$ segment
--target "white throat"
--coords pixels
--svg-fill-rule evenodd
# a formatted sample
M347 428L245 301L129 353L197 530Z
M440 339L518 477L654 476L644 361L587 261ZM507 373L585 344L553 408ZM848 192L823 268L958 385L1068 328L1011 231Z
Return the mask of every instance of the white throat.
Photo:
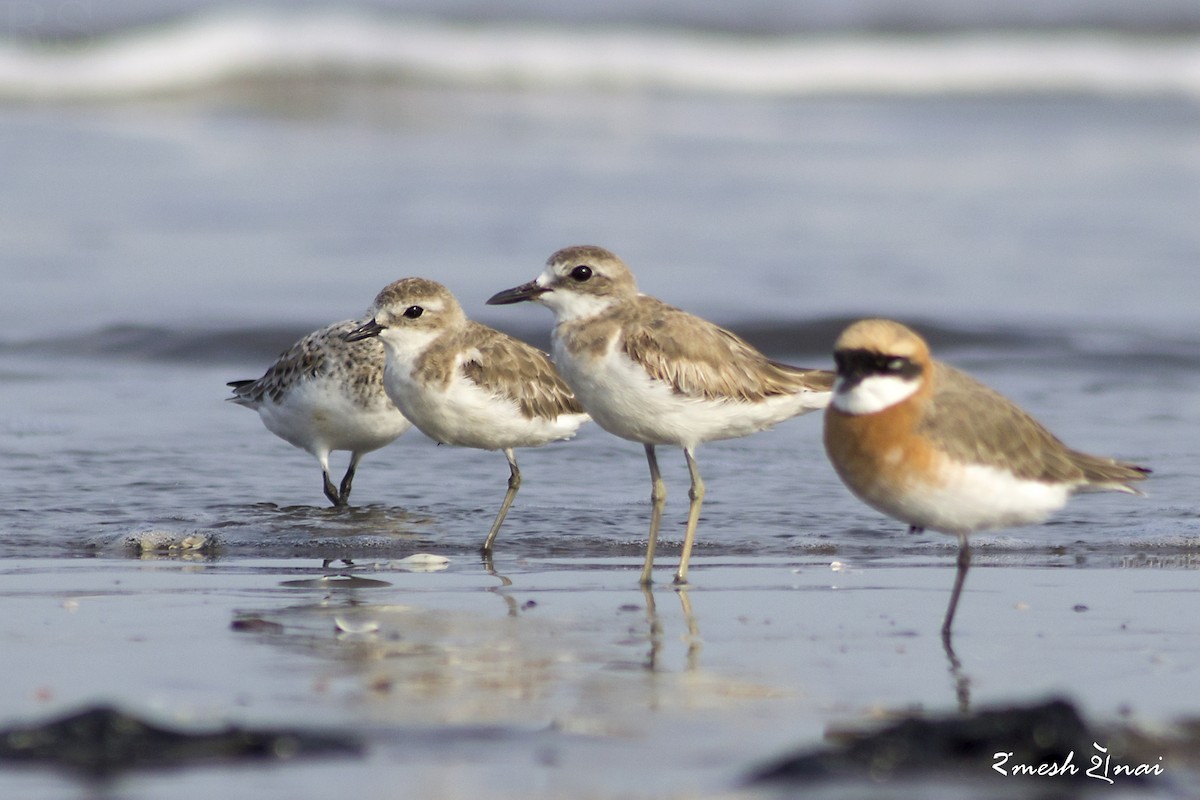
M912 379L906 379L891 375L873 375L865 378L848 390L843 388L843 381L840 377L834 382L832 405L842 412L854 415L860 415L877 413L897 404L912 396L919 387L919 381Z
M406 330L398 328L389 327L380 332L379 339L384 344L388 359L409 368L415 361L442 332L438 330Z
M539 296L537 300L555 312L558 322L568 322L598 316L610 307L615 300L611 297L601 296L575 291L569 288L561 288L549 291Z

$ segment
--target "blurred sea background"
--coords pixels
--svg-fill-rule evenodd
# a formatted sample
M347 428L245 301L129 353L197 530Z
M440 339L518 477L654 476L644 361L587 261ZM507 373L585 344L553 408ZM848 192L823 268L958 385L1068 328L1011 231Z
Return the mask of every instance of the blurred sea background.
M70 2L0 3L0 130L9 159L3 205L8 340L42 339L48 302L58 331L92 332L109 325L218 326L252 323L322 324L362 308L392 278L414 273L439 276L481 315L481 298L537 271L544 257L563 244L593 240L627 257L649 292L726 323L767 318L798 320L870 312L968 322L1176 332L1192 328L1196 273L1197 106L1200 89L1200 8L1188 0L969 3L910 0L792 3L619 2L606 4L429 2Z
M473 317L546 347L552 316L540 307L485 307L487 296L535 277L552 251L569 244L602 244L626 259L644 291L736 330L779 360L829 367L832 339L859 315L894 316L927 334L937 354L1013 397L1072 446L1151 465L1148 498L1081 497L1048 525L979 537L978 563L1006 568L1073 567L1102 573L1150 565L1195 570L1200 450L1200 5L1191 0L916 0L513 2L458 0L221 3L204 0L4 0L0 9L0 550L18 570L44 562L50 592L71 591L62 560L123 558L198 535L212 569L237 570L245 559L397 558L423 549L470 561L502 495L507 472L500 455L435 447L415 431L363 460L348 513L326 511L315 461L269 434L253 415L224 402L227 380L256 377L296 338L327 323L360 315L390 280L417 274L445 282ZM929 608L906 624L932 632L949 586L954 541L932 534L915 538L849 497L824 459L816 414L754 437L700 448L708 492L691 579L703 591L706 566L872 564L884 568L931 567ZM650 509L642 449L589 427L573 442L521 454L525 483L499 541L496 570L537 575L541 563L633 590ZM661 454L669 495L660 566L673 566L687 501L683 457ZM41 655L9 674L0 711L35 712ZM987 619L989 596L972 597L970 578L959 624ZM1164 616L1173 616L1179 594L1162 595Z

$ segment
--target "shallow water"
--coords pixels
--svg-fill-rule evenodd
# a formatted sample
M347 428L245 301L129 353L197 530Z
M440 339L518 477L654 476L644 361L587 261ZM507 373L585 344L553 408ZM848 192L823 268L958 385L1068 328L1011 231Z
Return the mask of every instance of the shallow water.
M1191 699L1199 661L1189 604L1200 563L1197 278L1200 105L1183 95L1052 94L764 96L652 90L452 87L292 76L222 84L155 97L0 105L0 143L12 158L0 201L4 294L0 331L0 599L1 723L107 699L173 722L305 723L365 733L370 743L365 761L153 773L94 788L42 770L0 771L3 796L207 797L218 792L285 798L332 791L432 797L673 797L754 794L739 783L757 763L792 747L818 745L827 731L918 708L936 712L1066 694L1099 720L1126 720L1157 729L1200 710ZM472 315L544 346L552 317L543 308L486 308L485 297L533 277L550 251L579 241L608 245L629 260L644 290L738 330L780 360L825 367L836 332L861 313L895 315L927 333L937 353L1016 399L1071 445L1153 466L1146 497L1080 496L1048 524L980 536L955 629L956 671L936 634L953 576L954 541L934 534L914 536L850 498L822 456L817 415L747 439L704 445L697 455L708 489L687 593L669 588L685 518L687 473L678 451L660 453L669 495L653 595L636 588L648 517L648 482L641 448L587 426L576 440L518 454L525 480L488 569L476 553L506 486L502 455L438 447L414 431L362 462L349 510L325 509L316 461L267 433L254 415L225 402L228 380L259 376L278 352L310 329L360 313L389 280L418 273L447 283ZM962 796L961 788L933 783L913 796ZM420 553L449 559L439 570L406 559ZM1174 764L1168 775L1195 777L1195 763ZM266 622L257 632L232 629L243 618Z

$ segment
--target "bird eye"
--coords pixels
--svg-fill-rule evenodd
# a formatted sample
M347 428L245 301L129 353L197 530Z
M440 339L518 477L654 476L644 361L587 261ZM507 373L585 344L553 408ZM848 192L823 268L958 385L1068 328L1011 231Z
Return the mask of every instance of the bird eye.
M578 282L584 282L588 280L592 277L593 273L592 269L585 265L577 265L570 273L571 278Z
M423 315L424 309L420 306L415 305L409 307L403 312L403 316L409 319L416 319Z

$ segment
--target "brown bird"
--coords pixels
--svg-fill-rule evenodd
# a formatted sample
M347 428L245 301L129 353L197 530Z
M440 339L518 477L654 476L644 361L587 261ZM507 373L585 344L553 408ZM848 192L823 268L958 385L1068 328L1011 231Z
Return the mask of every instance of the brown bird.
M825 448L838 475L854 494L870 506L919 530L927 528L959 537L956 580L941 630L947 639L970 560L968 536L976 531L1038 523L1063 506L1075 492L1112 490L1141 495L1131 484L1147 477L1149 468L1072 450L1013 402L957 369L932 359L926 342L912 330L891 320L871 319L855 322L840 335L833 350L838 372L831 402L825 413Z

